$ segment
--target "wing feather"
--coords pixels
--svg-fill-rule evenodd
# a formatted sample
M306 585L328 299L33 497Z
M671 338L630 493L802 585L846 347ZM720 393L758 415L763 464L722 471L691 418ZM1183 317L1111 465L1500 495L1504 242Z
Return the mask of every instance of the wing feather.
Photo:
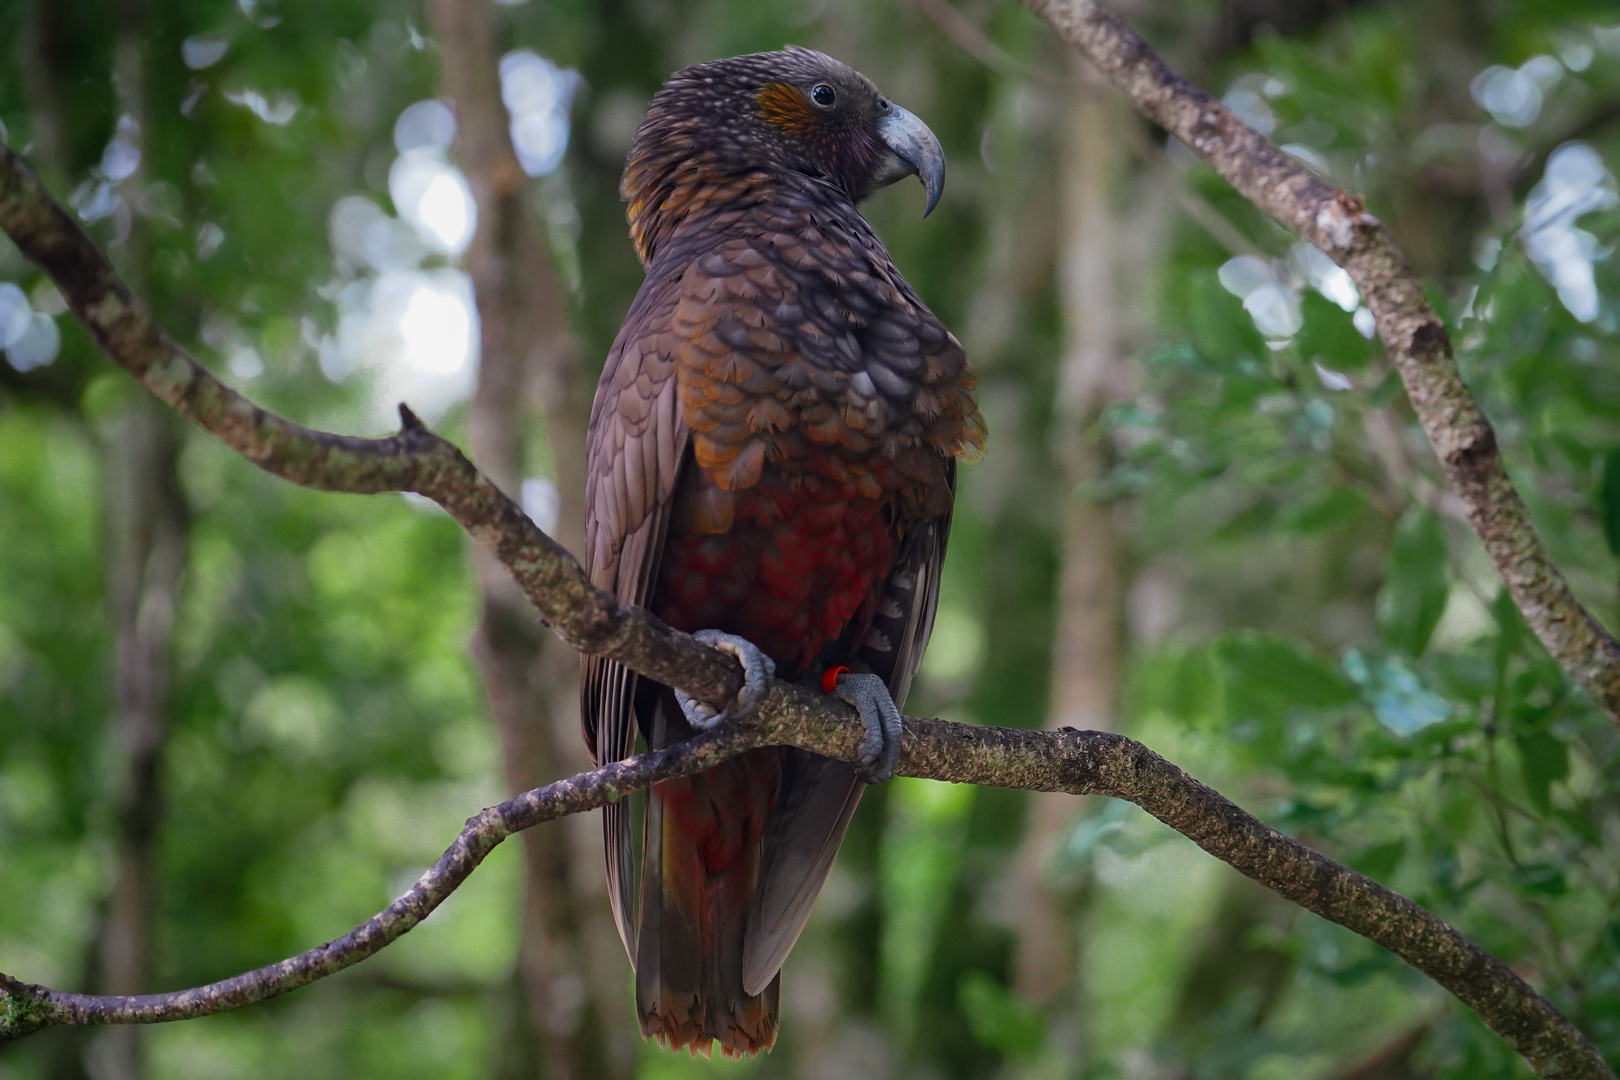
M586 567L594 584L626 603L646 606L657 578L679 465L689 438L680 414L669 327L679 296L679 277L649 277L632 309L604 369L589 428L586 512ZM582 722L587 745L596 764L623 759L633 754L637 729L634 706L638 677L623 665L596 656L582 660ZM635 954L635 854L627 802L605 806L603 820L609 894L618 931L633 962Z

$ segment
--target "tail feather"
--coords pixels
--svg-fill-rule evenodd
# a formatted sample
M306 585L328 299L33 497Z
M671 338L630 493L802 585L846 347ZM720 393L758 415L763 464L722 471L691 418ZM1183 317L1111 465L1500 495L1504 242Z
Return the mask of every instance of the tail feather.
M757 750L696 776L654 785L647 800L636 955L636 1000L643 1035L672 1048L707 1054L715 1041L726 1056L748 1055L773 1046L779 1022L779 978L754 995L743 991L744 933L758 878L761 841L779 778L781 750ZM663 724L655 724L654 744L663 742Z
M865 786L849 764L794 749L785 754L781 795L763 846L761 878L752 900L744 954L744 988L760 987L780 979L780 968L808 919L813 904L825 882L840 843Z

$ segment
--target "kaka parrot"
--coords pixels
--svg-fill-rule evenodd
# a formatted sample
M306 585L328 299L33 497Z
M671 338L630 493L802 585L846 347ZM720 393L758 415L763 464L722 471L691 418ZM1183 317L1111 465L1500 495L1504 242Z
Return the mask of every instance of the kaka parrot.
M694 65L676 73L656 96L630 150L622 183L632 240L647 274L605 363L589 423L586 564L595 585L738 657L750 686L722 713L602 658L584 659L582 709L585 738L598 764L631 756L639 733L651 748L664 748L753 707L771 676L806 682L856 705L868 732L860 767L794 749L756 749L697 776L656 784L645 799L639 871L626 804L604 809L610 902L633 967L642 1033L671 1047L741 1056L771 1047L778 1027L780 967L805 923L865 784L891 777L899 748L899 711L931 631L952 508L956 459L981 450L984 431L963 349L903 279L856 204L882 186L918 174L932 211L944 183L943 151L931 131L850 67L820 53L797 47Z

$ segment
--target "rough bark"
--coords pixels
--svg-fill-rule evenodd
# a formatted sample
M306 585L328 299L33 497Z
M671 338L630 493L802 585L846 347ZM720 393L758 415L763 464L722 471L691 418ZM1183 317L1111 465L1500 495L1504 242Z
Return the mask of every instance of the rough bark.
M478 207L478 226L463 263L473 281L480 321L480 367L471 409L470 440L481 471L510 496L520 491L525 431L535 424L535 398L544 409L562 501L557 538L577 549L582 531L583 469L575 448L584 446L583 411L577 399L577 358L566 322L566 303L524 192L525 177L513 152L498 79L499 51L492 4L433 0L427 10L444 49L443 88L458 117L456 151ZM590 959L602 951L591 938L614 934L602 896L579 895L575 885L600 867L600 850L593 831L554 829L525 832L525 899L519 963L533 1042L542 1054L530 1067L558 1080L626 1074L630 1062L625 1039L611 1055L607 1032L630 1030L621 981L596 979L588 986L582 974L601 968ZM474 555L483 597L483 613L471 647L483 676L500 742L508 790L515 794L590 765L577 731L578 659L534 620L533 610L493 554L480 546Z
M1144 114L1190 148L1254 204L1347 269L1359 289L1442 468L1515 603L1548 651L1592 698L1620 723L1620 643L1579 603L1545 547L1505 469L1493 430L1460 376L1446 328L1424 297L1421 284L1379 221L1366 211L1360 198L1328 183L1273 146L1216 100L1177 73L1110 10L1092 0L1025 0L1026 6L1045 19Z

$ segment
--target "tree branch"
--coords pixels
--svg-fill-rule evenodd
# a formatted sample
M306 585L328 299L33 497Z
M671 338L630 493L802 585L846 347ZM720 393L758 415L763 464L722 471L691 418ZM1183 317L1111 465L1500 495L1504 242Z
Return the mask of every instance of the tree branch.
M591 587L579 564L482 476L456 447L433 435L403 406L404 429L393 438L363 439L312 431L269 413L225 386L164 336L122 284L101 252L9 149L0 148L0 228L53 277L71 307L111 357L157 395L259 467L305 486L360 493L411 490L432 498L496 555L562 638L577 649L609 656L647 676L709 701L729 701L742 681L735 662ZM1583 1035L1515 973L1427 910L1272 829L1138 743L1110 733L983 728L937 720L906 718L900 773L942 781L1117 797L1137 804L1218 858L1298 904L1383 945L1454 993L1545 1077L1613 1080L1613 1075ZM747 727L702 735L671 749L632 758L521 795L477 815L439 861L406 894L350 934L297 957L202 988L140 997L99 997L48 990L0 974L0 1043L55 1024L149 1023L204 1015L262 1000L324 977L373 954L425 918L506 835L553 818L594 808L663 779L691 774L758 745L787 745L855 762L863 733L852 709L801 687L777 682Z
M105 352L154 394L259 468L300 485L321 490L364 494L411 491L433 500L499 558L554 631L576 651L608 655L657 680L681 687L703 700L729 701L743 684L740 666L726 655L704 647L644 613L635 614L593 587L575 558L530 521L517 504L479 473L459 449L431 432L403 405L400 434L375 440L310 430L265 410L228 387L173 342L155 323L117 275L108 259L9 147L0 146L0 225L26 257L49 273L68 303Z
M751 731L713 732L666 750L619 762L525 793L475 815L444 854L405 894L351 932L292 958L209 985L171 993L134 996L106 996L66 993L29 984L0 972L0 1045L54 1025L146 1024L185 1019L226 1011L279 995L334 974L369 957L420 923L461 885L492 850L511 834L555 818L596 808L661 779L692 775L759 744Z
M1620 643L1578 602L1541 540L1503 464L1494 432L1459 374L1447 330L1424 297L1421 284L1379 221L1364 210L1361 199L1326 182L1285 154L1173 69L1127 25L1096 0L1023 0L1090 61L1150 119L1183 142L1251 202L1328 255L1352 276L1403 379L1410 401L1450 483L1466 507L1468 518L1522 614L1549 652L1594 701L1620 723Z
M1226 863L1311 911L1362 934L1406 959L1468 1004L1545 1078L1612 1078L1612 1074L1583 1036L1512 971L1422 907L1272 829L1141 744L1116 734L1067 728L1057 731L1004 729L906 717L900 775L1028 790L1105 795L1134 802ZM738 727L707 733L670 749L636 756L515 797L475 816L434 867L388 908L341 938L286 961L201 988L141 997L102 997L47 990L0 974L0 986L9 996L8 1011L0 1013L0 1043L55 1024L151 1023L195 1017L263 1000L325 977L368 957L422 921L508 835L555 818L599 807L661 780L694 774L757 746L790 745L844 760L856 760L863 732L855 717L830 707L825 696L778 682L754 719Z

